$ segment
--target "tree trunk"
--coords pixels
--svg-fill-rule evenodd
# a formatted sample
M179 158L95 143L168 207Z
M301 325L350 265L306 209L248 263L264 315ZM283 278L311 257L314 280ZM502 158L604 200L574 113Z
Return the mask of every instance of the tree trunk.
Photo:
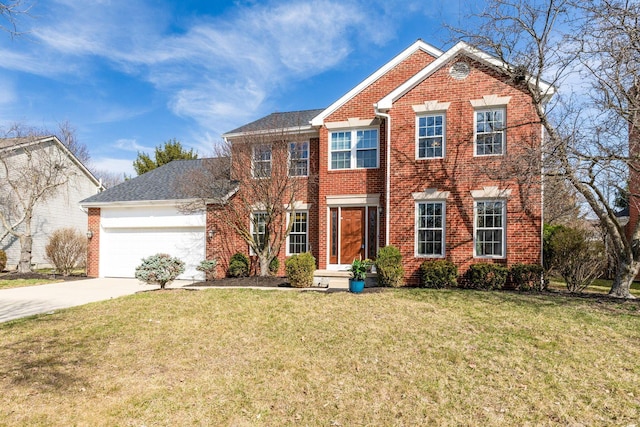
M33 240L32 236L25 233L19 238L21 248L20 257L18 265L18 273L26 273L31 272L31 266L32 252Z
M614 297L631 299L635 298L630 292L630 286L638 273L640 266L639 262L632 260L632 261L620 259L618 267L609 295Z
M271 261L268 257L264 256L259 256L260 276L264 277L270 275L269 266Z

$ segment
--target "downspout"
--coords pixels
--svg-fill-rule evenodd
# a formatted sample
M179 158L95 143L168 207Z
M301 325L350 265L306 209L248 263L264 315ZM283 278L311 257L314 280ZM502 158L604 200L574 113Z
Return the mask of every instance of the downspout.
M384 113L379 110L377 104L374 104L374 109L376 116L384 118L386 123L386 160L385 183L385 246L388 246L390 241L390 185L391 153L391 117L388 113Z

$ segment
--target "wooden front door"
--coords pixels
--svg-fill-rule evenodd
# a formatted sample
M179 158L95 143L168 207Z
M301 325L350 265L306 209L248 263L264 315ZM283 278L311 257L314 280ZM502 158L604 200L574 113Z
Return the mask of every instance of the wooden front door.
M361 207L350 207L348 208L341 208L340 229L340 264L350 264L354 259L365 258L365 208Z

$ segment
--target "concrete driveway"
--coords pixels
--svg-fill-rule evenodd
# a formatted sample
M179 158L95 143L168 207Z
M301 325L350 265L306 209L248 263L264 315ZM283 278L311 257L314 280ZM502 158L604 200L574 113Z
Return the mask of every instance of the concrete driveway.
M147 290L158 289L158 286L154 286L143 284L136 279L108 278L97 278L93 279L79 280L42 285L0 290L0 322L7 321L37 314L48 313L56 310L119 297ZM190 284L190 281L176 281L167 287L173 288L180 287Z

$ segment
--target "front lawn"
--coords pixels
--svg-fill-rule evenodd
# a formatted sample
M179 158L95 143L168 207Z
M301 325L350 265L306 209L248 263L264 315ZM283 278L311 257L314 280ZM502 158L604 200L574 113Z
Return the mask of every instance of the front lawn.
M201 291L172 290L148 292L0 325L0 424L17 425L171 426L175 425L280 426L551 425L633 425L640 419L640 304L635 301L614 301L561 296L455 290L390 290L362 294L231 289L213 289Z
M3 276L0 276L0 289L5 289L21 287L30 286L40 285L44 284L60 282L62 279L48 279L44 278L36 279L4 279Z

